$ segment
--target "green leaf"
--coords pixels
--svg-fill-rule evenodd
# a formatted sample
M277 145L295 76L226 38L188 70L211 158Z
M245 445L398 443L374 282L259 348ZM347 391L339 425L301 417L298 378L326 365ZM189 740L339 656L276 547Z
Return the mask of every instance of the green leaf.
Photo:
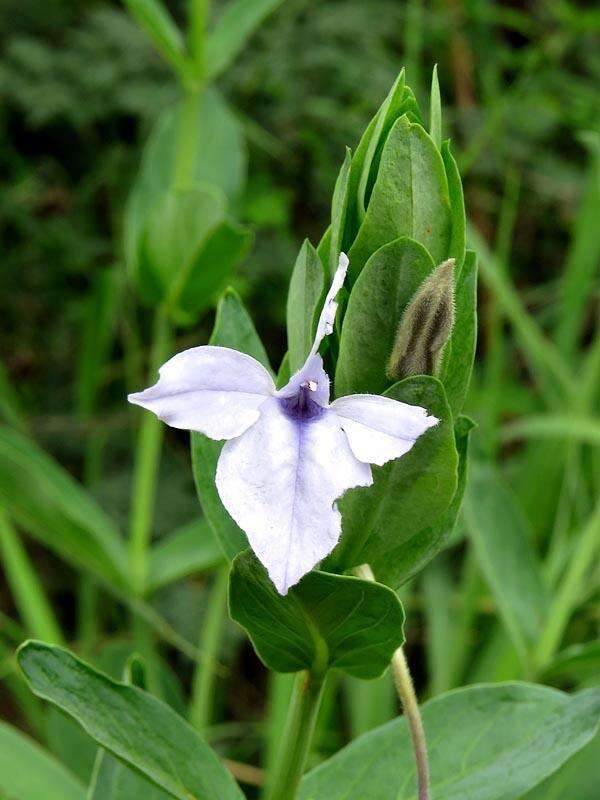
M197 256L190 270L190 275L183 288L178 305L184 312L193 315L192 322L196 322L198 312L212 304L217 294L221 292L237 267L244 259L251 248L253 235L250 229L226 218L212 233Z
M9 800L76 800L85 800L85 791L83 786L69 773L67 769L31 739L20 731L0 721L0 796Z
M436 264L444 260L448 254L451 232L451 220L448 184L441 156L430 137L420 125L409 122L408 117L404 116L395 122L384 146L377 176L362 225L349 253L351 278L353 282L368 259L379 247L402 236L407 236L417 241L427 248Z
M213 569L223 561L222 551L211 528L205 519L201 519L190 523L175 531L152 547L149 556L149 570L148 587L151 592L189 575L202 573Z
M464 517L470 537L484 575L493 595L504 623L521 658L526 662L529 649L537 641L547 608L548 600L540 569L532 545L532 534L515 497L511 494L491 467L475 465L466 492L464 506Z
M161 288L151 273L140 264L149 216L173 186L175 158L179 143L180 115L186 111L179 103L163 114L156 124L145 146L140 168L126 206L124 228L124 246L128 272L138 285L138 289L146 302L155 302L161 299ZM197 112L199 116L196 167L190 182L210 186L223 193L229 203L238 197L245 181L247 156L243 134L239 122L219 93L213 89L207 89L199 99Z
M283 597L279 595L262 566L249 550L235 558L230 578L230 614L247 631L259 656L269 668L282 672L293 672L309 668L320 674L329 668L337 668L353 676L366 679L378 677L387 667L395 650L403 643L403 609L395 593L382 585L351 577L311 571Z
M241 51L249 38L267 16L281 4L282 0L231 0L212 31L207 37L206 50L207 77L213 80L227 68Z
M599 784L598 779L598 765L600 761L600 731L588 744L565 763L552 775L519 800L597 800Z
M374 483L371 487L350 490L339 503L343 519L341 542L330 558L336 569L346 569L357 564L370 563L379 579L376 565L385 564L391 553L418 533L429 527L448 509L457 487L458 456L455 445L452 418L442 386L436 378L420 375L395 384L385 395L409 404L422 406L441 421L419 438L409 453L381 467L372 466Z
M451 212L451 232L448 256L455 259L455 275L458 280L464 263L466 248L466 215L462 183L458 167L450 149L450 141L446 140L442 145L441 154L445 169L448 183Z
M340 348L335 377L335 392L337 397L358 393L381 394L391 383L386 373L397 330L403 311L424 279L433 271L435 265L426 249L411 239L401 237L378 249L369 259L353 287L344 318Z
M421 709L428 744L431 778L431 796L437 800L515 800L560 767L566 760L589 742L597 728L600 711L600 691L590 690L571 697L551 688L521 683L469 687L442 695L424 704ZM305 776L301 783L300 800L416 800L414 760L409 731L403 716L359 738Z
M600 421L594 418L576 416L572 414L546 414L521 417L504 425L501 432L503 441L511 441L519 439L566 439L596 446L600 445Z
M349 197L349 179L352 157L350 149L346 148L344 161L337 178L333 193L332 204L329 249L328 267L329 275L333 276L337 267L339 255L343 249L346 217Z
M195 730L169 707L140 689L113 681L64 650L37 642L27 642L18 650L18 660L28 683L36 695L51 702L76 719L84 729L99 745L138 770L160 787L181 800L189 800L192 796L198 800L240 800L244 797L229 773Z
M458 464L458 481L456 490L449 506L431 525L419 531L410 538L401 543L379 559L373 561L371 565L378 579L385 584L396 588L411 578L431 561L447 543L455 527L465 491L467 479L468 447L469 436L474 424L468 417L459 417L455 426L455 441L459 459Z
M94 767L88 791L88 800L151 800L167 800L173 796L165 792L146 778L140 773L117 759L102 748L97 749ZM137 655L133 654L128 659L122 671L124 682L144 688L145 677L145 670L144 665Z
M81 486L49 456L42 451L27 437L6 428L0 428L0 500L14 520L32 536L76 567L88 570L108 582L121 587L126 585L126 556L120 535L114 524Z
M248 546L246 536L232 519L221 503L215 484L216 467L223 443L212 440L198 432L192 432L191 439L192 465L197 492L205 515L226 557L230 560ZM250 317L237 294L229 289L219 303L210 344L232 348L252 356L270 370L268 358Z
M430 135L432 140L438 149L441 149L442 133L442 114L440 90L439 84L437 64L433 67L430 95Z
M445 348L440 377L443 383L450 405L455 416L459 414L464 404L470 383L475 355L477 336L477 268L476 255L469 250L457 282L455 292L455 319L452 335Z
M185 77L188 70L186 53L182 34L169 13L159 0L124 0L125 4L149 37L157 49L180 77Z
M325 281L323 264L312 244L306 239L301 248L294 267L290 282L287 301L287 333L290 370L295 373L303 364L312 346L314 332L325 288Z
M99 752L94 772L88 793L88 800L143 800L169 800L173 795L164 791L135 771L103 751Z
M209 237L224 220L226 208L226 199L223 192L208 184L197 184L187 190L169 189L158 197L146 220L144 230L144 243L143 266L154 272L153 280L161 286L161 295L166 296L173 284L178 283L181 289L191 272L194 263Z

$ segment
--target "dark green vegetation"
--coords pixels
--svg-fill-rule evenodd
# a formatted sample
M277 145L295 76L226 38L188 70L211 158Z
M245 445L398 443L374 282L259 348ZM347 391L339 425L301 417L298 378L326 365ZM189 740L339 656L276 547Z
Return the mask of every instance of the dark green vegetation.
M600 13L583 4L533 2L525 9L493 2L287 1L262 26L236 61L215 59L219 94L209 95L220 144L233 153L224 171L213 171L219 153L204 152L193 173L212 188L166 199L159 212L144 208L145 191L165 179L160 170L143 171L127 204L149 130L178 95L175 80L131 18L116 4L51 2L40 15L38 2L8 0L1 10L0 231L2 242L0 365L0 551L3 566L0 629L2 716L42 742L54 761L5 726L0 731L0 797L11 796L1 773L23 762L19 800L40 798L40 783L27 785L28 765L39 759L45 797L82 798L96 760L94 800L187 796L208 782L221 798L240 794L193 730L136 688L112 683L64 653L29 645L18 658L33 688L82 723L95 742L51 707L37 703L17 671L14 647L30 636L63 645L124 684L140 683L188 718L245 783L263 780L246 766L274 761L291 686L288 675L269 679L241 630L226 620L224 560L199 512L189 467L187 434L166 432L157 486L148 488L152 539L144 565L127 551L126 529L145 530L143 503L129 522L130 498L141 494L132 456L141 417L125 405L125 392L145 386L153 324L148 304L167 290L163 280L178 241L155 233L210 200L211 217L179 257L189 263L210 262L211 247L227 253L232 291L223 298L212 339L268 360L235 293L250 309L273 366L284 354L287 282L305 236L317 245L328 221L332 193L346 144L361 158L383 156L354 148L403 64L421 107L427 110L430 65L437 62L444 105L443 130L434 103L430 130L436 144L448 136L462 176L471 228L462 234L444 203L405 210L434 256L464 258L465 242L479 254L479 354L464 411L476 422L463 512L443 552L399 592L406 611L407 654L414 672L432 742L455 736L443 727L458 716L466 743L480 737L479 758L500 745L513 782L502 784L479 763L460 740L453 751L431 748L433 789L447 759L465 759L444 800L496 784L499 798L596 798L598 738L569 760L592 734L598 712L593 695L506 683L520 678L571 691L598 684L600 505L600 339L598 335L600 163L598 96ZM385 391L371 382L386 363L395 332L385 323L415 290L398 281L378 245L393 238L394 263L413 245L396 238L407 233L372 225L351 245L352 268L362 268L345 315L356 320L339 343L338 391ZM397 715L389 675L367 684L340 672L355 652L336 653L326 631L314 632L315 652L324 643L341 670L328 677L309 766L315 766L354 737ZM399 720L352 745L304 781L302 798L332 797L351 768L366 769L370 752L389 752L389 766L372 798L402 797L402 773L411 764L407 730ZM451 523L427 508L433 519L412 519L430 535L412 550L412 529L382 530L367 554L381 578L394 586L450 532ZM432 493L425 474L410 479L411 455L383 469L401 471L405 493L352 495L354 530L347 540L361 563L362 515L373 525L394 511L360 506L407 505ZM462 493L468 421L450 425L462 406L465 364L453 363L450 345L443 375L449 406L435 413L448 421L420 445L458 454L458 483ZM208 341L215 316L203 299L219 285L183 284L171 352ZM126 719L144 702L143 717L183 761L165 766L134 733L105 723L107 692L127 704ZM432 197L456 198L452 156L445 145L440 156L414 132ZM244 538L214 497L201 496L207 519L229 557L246 547ZM305 244L296 287L307 307L318 307L314 249ZM444 405L434 378L412 378L394 389L413 402ZM292 369L301 363L310 343L310 323L287 311ZM69 681L99 703L90 718L54 690ZM174 150L167 119L146 150L168 168ZM474 259L465 257L455 307L458 319L474 289ZM194 461L209 473L220 445L194 436ZM372 360L357 366L352 357L362 338L374 337ZM351 196L388 203L388 197L357 181ZM455 491L456 471L435 494L443 509ZM129 656L135 649L146 657L147 674L137 681ZM390 304L376 326L362 311L372 302ZM140 263L123 265L135 237L145 240ZM386 154L401 176L406 154L390 146ZM435 696L481 680L502 685ZM485 738L492 712L498 714L494 741ZM455 326L465 340L472 335L472 319ZM365 281L376 259L381 286ZM139 770L97 752L99 744ZM184 19L184 3L170 3L178 22ZM382 652L399 643L382 633ZM356 775L356 798L369 796ZM293 653L303 666L313 652ZM435 213L435 231L422 224ZM252 566L242 554L235 569Z

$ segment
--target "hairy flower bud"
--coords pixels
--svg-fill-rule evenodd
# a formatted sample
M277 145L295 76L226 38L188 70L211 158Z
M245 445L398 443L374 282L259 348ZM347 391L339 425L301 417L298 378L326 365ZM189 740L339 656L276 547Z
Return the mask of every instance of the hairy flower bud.
M397 331L394 346L388 364L388 376L393 380L399 380L413 375L426 374L436 374L440 365L445 345L452 331L454 320L454 259L448 259L439 265L424 281L404 311Z

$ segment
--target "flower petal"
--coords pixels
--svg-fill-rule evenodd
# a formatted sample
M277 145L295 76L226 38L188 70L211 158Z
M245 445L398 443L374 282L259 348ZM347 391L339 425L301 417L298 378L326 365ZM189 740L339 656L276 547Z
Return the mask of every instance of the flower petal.
M341 253L339 259L338 266L334 275L331 286L325 300L324 305L319 320L315 337L311 351L307 359L307 363L313 355L317 353L319 347L324 337L332 334L338 305L335 298L344 283L349 263L346 253Z
M309 420L299 422L285 412L285 401L277 398L266 401L262 407L259 421L242 436L227 443L222 450L217 467L216 483L222 502L235 521L246 533L253 550L264 565L279 592L283 594L335 547L341 531L341 517L334 502L350 487L372 485L371 468L354 457L336 416L325 408Z
M260 415L259 408L275 391L273 380L266 369L252 357L229 348L213 346L201 346L181 352L165 363L159 370L160 378L155 385L141 392L129 395L128 400L149 410L173 427L201 432L213 439L229 439L240 435L256 422Z
M354 454L361 462L382 465L407 453L419 437L429 428L437 424L439 420L433 416L428 416L426 409L401 402L388 397L364 394L359 394L336 399L329 408L336 413Z

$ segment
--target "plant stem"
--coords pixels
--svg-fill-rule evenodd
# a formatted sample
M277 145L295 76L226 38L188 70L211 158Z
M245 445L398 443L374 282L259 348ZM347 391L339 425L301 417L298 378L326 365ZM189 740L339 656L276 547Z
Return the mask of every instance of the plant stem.
M203 625L199 648L201 657L196 669L193 685L193 691L190 712L190 721L202 734L211 723L214 698L215 674L219 645L225 616L229 573L229 566L221 568L216 572Z
M210 5L209 0L190 0L189 7L189 23L188 44L194 65L194 74L197 79L201 79L204 75L206 66L205 61L205 37Z
M22 619L26 625L29 634L49 643L63 644L64 640L59 626L41 583L30 562L26 551L5 510L0 506L0 553L7 581Z
M395 651L392 661L392 669L396 688L401 701L411 735L417 769L418 787L418 800L429 800L429 767L425 734L412 680L402 646Z
M276 765L268 795L269 800L294 800L301 777L311 741L321 700L325 674L305 671L298 674L293 691L290 710L280 749L280 757Z
M418 789L418 800L429 800L429 768L425 734L414 688L407 662L402 647L395 651L392 660L392 670L396 689L402 705L411 736L417 769ZM368 564L363 564L354 570L356 575L365 580L375 581L374 573Z
M129 533L130 563L131 575L134 593L138 596L143 596L145 590L147 574L147 551L150 538L163 431L162 422L152 414L145 413L142 418L137 441ZM155 317L150 365L150 372L153 376L165 359L169 350L170 330L167 315L160 307L156 312Z

